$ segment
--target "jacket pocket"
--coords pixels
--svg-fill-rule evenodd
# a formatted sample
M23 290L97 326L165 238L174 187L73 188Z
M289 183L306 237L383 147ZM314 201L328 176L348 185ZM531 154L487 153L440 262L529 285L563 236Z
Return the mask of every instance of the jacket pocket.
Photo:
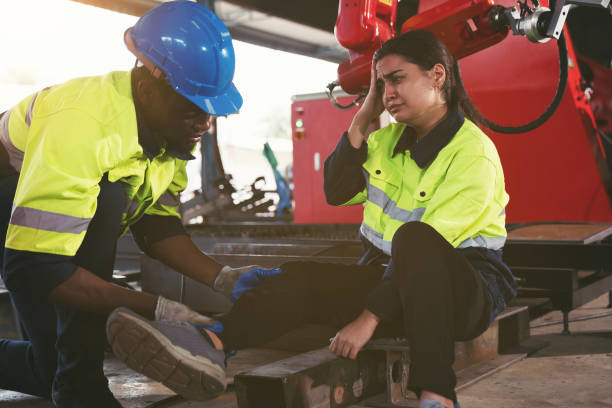
M426 174L422 179L413 193L413 198L416 203L415 207L423 207L427 205L427 202L429 202L435 194L438 188L441 183L443 178L438 175L432 174Z
M379 160L373 158L366 161L363 165L366 178L367 192L367 200L385 210L399 188L402 180L400 172L392 164L387 161Z

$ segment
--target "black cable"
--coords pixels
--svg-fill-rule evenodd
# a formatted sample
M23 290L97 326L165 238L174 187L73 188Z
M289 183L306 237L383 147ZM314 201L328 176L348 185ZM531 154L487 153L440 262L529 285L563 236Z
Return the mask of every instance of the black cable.
M333 95L334 89L339 85L338 81L334 81L326 86L325 91L329 99L333 105L342 110L346 110L351 108L359 104L366 96L363 92L358 95L350 104L346 105L341 105L336 99Z
M552 101L543 114L531 122L521 126L503 126L492 122L482 115L474 105L474 108L481 119L481 123L491 130L501 133L512 134L525 133L538 127L548 120L557 109L561 101L567 85L568 73L568 64L567 45L563 31L557 42L559 57L559 78L556 92ZM454 68L455 76L458 86L464 87L461 77L459 62L457 61ZM466 91L467 98L471 101Z
M601 129L598 128L594 130L599 134L599 135L602 139L602 141L604 141L610 145L611 147L612 145L612 137L611 137L601 130Z

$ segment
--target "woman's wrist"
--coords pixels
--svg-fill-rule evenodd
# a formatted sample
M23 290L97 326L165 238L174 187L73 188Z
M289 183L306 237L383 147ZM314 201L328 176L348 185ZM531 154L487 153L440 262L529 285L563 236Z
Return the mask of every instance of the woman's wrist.
M376 315L367 309L364 309L359 318L366 323L375 326L377 326L381 319Z
M365 134L369 125L371 121L366 118L360 111L354 117L349 128L348 133L348 137L351 144L355 148L359 149L363 143L365 139Z
M363 133L365 133L370 125L377 117L373 117L360 109L354 116L352 121L351 126L356 128Z

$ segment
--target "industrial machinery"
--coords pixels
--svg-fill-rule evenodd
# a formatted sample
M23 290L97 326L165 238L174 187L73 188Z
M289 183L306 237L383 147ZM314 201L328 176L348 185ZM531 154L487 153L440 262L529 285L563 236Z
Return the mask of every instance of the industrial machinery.
M194 196L181 205L183 224L215 222L282 221L286 222L292 220L292 202L291 192L288 181L283 177L277 168L278 164L271 148L268 143L264 143L263 155L271 166L276 184L276 189L267 189L265 177L259 175L250 185L243 187L236 187L231 174L226 173L220 156L215 126L202 137L201 147L202 161L202 189L194 192Z

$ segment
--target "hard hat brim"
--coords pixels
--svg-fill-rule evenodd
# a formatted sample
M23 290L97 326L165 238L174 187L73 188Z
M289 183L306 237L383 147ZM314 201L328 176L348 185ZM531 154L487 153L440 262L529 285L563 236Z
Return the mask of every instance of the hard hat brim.
M231 83L223 94L214 96L192 95L184 92L179 88L175 90L180 94L209 114L217 116L227 115L235 113L240 109L243 103L243 100L241 95L233 83Z

